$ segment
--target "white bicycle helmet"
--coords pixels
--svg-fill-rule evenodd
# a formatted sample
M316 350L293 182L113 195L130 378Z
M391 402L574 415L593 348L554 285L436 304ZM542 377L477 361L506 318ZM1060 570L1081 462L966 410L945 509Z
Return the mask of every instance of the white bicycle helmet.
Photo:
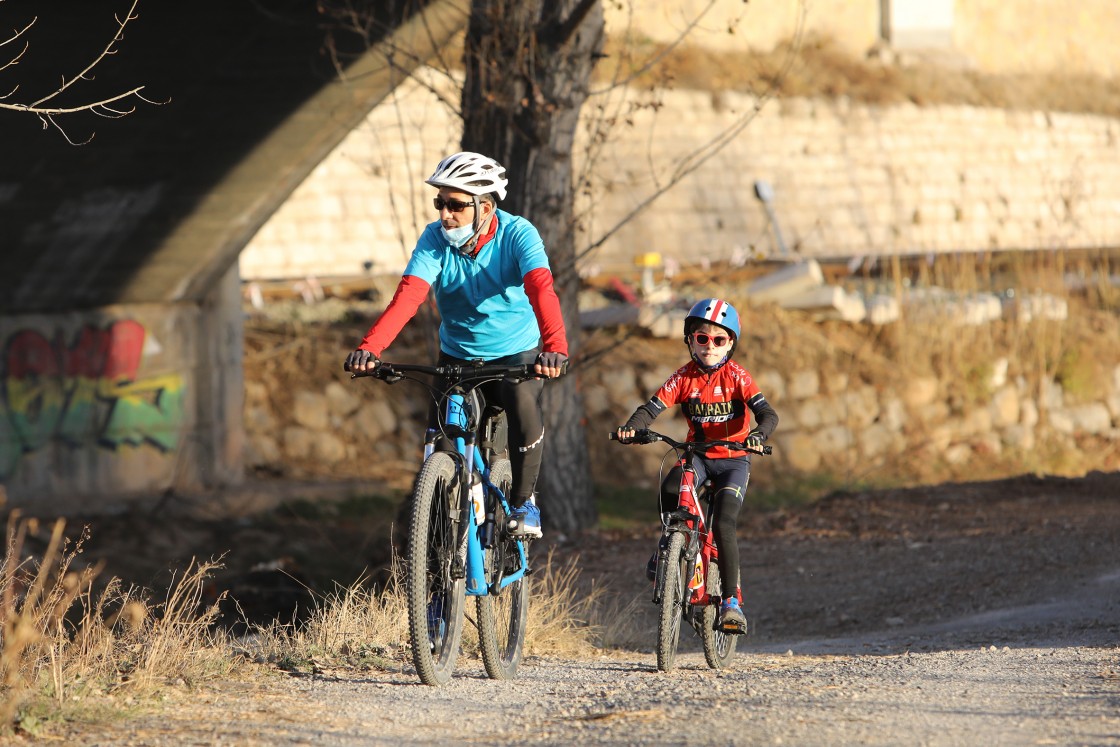
M497 193L498 199L505 199L508 181L505 169L494 159L477 153L469 152L460 152L444 158L437 166L433 174L426 180L427 184L438 187L447 187L476 196L480 196L490 193Z

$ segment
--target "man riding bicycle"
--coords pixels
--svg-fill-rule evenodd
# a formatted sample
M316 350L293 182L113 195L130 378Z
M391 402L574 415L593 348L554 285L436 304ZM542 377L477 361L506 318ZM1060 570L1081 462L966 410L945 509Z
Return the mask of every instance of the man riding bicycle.
M433 289L441 318L439 365L483 361L489 364L508 365L535 363L535 372L547 378L559 377L567 369L568 349L565 329L544 245L536 228L526 219L498 209L497 202L505 197L508 182L504 168L495 159L476 153L460 152L443 159L425 182L439 189L433 201L440 219L426 226L418 240L391 302L343 364L346 371L367 372L380 365L380 357ZM506 379L479 387L488 402L502 407L507 412L513 485L509 529L514 536L539 537L543 534L534 492L543 454L544 426L540 400L544 385L541 378L518 382ZM429 428L437 428L441 417L435 402L429 412Z
M731 360L740 336L741 328L739 315L731 305L719 299L710 298L693 305L684 323L684 339L692 360L673 374L649 401L638 407L626 423L617 429L619 443L629 443L637 430L647 429L653 420L672 405L679 404L683 415L689 423L688 441L743 440L750 448L758 449L770 436L778 424L778 416L746 369ZM749 477L751 455L718 446L692 458L698 486L708 479L712 480L713 528L719 550L718 563L725 590L729 592L721 605L719 627L726 632L741 633L746 632L746 619L734 593L739 581L737 523ZM677 508L681 469L674 466L661 485L661 512L668 512ZM752 412L756 422L755 429L749 428ZM650 562L655 568L656 552Z

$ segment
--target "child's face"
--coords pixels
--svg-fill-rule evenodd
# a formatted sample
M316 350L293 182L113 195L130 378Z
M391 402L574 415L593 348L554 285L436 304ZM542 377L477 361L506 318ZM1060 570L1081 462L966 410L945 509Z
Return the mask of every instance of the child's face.
M703 324L695 329L688 337L688 345L693 355L705 366L714 366L724 359L732 347L733 341L728 331L720 326L712 324Z

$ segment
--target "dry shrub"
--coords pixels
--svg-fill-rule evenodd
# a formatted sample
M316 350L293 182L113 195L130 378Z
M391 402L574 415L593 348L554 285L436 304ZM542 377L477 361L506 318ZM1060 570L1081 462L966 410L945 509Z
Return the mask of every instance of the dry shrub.
M729 90L759 95L771 92L779 97L830 98L844 97L871 105L888 105L909 102L921 106L960 105L1018 110L1059 111L1117 116L1120 112L1120 81L1087 74L990 74L905 55L892 62L857 57L825 35L808 35L801 39L784 41L770 50L719 51L685 43L672 47L638 38L611 38L607 45L608 56L595 67L597 81L629 80L641 87L667 86L718 93Z
M525 648L526 653L538 655L577 655L590 653L601 630L593 623L594 613L604 597L602 592L594 587L589 593L582 595L577 584L579 573L577 556L557 566L554 553L551 549L543 566L534 569L530 603L527 637Z
M881 334L882 352L907 376L937 373L943 380L965 382L959 407L983 402L992 393L982 387L985 371L996 359L1008 359L1010 377L1022 376L1034 384L1056 380L1074 397L1106 391L1105 370L1119 359L1115 341L1120 330L1105 291L1093 287L1092 292L1070 291L1068 262L1076 262L1080 272L1094 278L1109 273L1109 257L1042 253L1007 255L994 264L989 256L972 254L938 258L921 271L914 285L945 289L945 306L929 305L926 316L909 314ZM1067 303L1070 316L1064 320L1037 318L1025 321L1007 317L976 326L956 323L950 303L979 292L1014 293L1019 297L1045 293Z
M639 608L644 605L649 605L649 595L623 600L620 596L601 593L597 597L591 612L591 626L595 633L594 645L599 649L640 650L648 650L652 639L648 624L648 615L643 614Z
M258 629L247 642L258 661L267 661L289 670L314 669L324 664L353 666L359 668L392 668L406 658L408 635L407 608L399 565L394 563L389 583L380 591L370 590L362 578L348 588L341 587L318 602L306 622L298 626L276 623Z
M0 579L0 696L0 730L16 727L32 732L39 721L60 717L78 718L126 689L135 700L153 696L157 688L170 683L192 682L211 675L227 673L236 665L220 637L210 631L217 612L217 602L207 607L202 604L204 586L216 564L193 562L181 578L172 583L163 603L153 603L136 587L125 589L115 577L98 594L92 590L99 568L73 570L84 536L71 546L64 536L65 520L54 522L46 549L38 559L25 552L28 537L38 532L38 522L13 511L9 516L6 547Z
M258 661L274 663L284 669L312 670L325 666L348 666L362 668L396 668L408 660L407 604L399 565L395 563L389 584L379 592L366 589L362 580L323 598L302 626L275 624L259 629L247 644ZM551 551L543 566L538 565L533 572L525 648L526 655L573 655L590 653L604 629L592 621L605 618L598 610L604 595L597 591L582 596L577 587L578 571L576 558L558 567ZM477 627L473 624L475 607L472 599L468 597L461 649L466 656L478 655Z
M593 583L589 586L580 583L580 557L576 555L559 564L551 549L543 568L534 569L526 652L538 655L585 656L601 649L626 648L645 644L649 634L638 621L641 616L636 613L637 600L624 601Z

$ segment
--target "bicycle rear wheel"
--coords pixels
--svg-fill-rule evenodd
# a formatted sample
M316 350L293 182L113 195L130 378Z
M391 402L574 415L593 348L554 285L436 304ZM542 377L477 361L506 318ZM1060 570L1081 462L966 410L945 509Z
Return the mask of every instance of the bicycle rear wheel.
M465 578L459 566L455 516L459 509L459 493L455 460L448 454L436 451L425 461L418 475L413 495L407 554L407 595L410 641L414 665L422 682L428 685L443 685L450 679L458 656L464 617Z
M706 660L709 666L714 669L719 669L725 666L734 655L737 638L736 634L729 634L717 628L719 605L715 603L709 603L703 610L700 635ZM717 564L713 561L709 566L707 578L707 590L710 595L719 595L721 591L721 581Z
M688 591L687 586L691 570L688 566L685 550L685 535L681 532L672 532L667 549L663 592L661 596L657 648L657 666L660 671L668 671L672 668L676 654Z

